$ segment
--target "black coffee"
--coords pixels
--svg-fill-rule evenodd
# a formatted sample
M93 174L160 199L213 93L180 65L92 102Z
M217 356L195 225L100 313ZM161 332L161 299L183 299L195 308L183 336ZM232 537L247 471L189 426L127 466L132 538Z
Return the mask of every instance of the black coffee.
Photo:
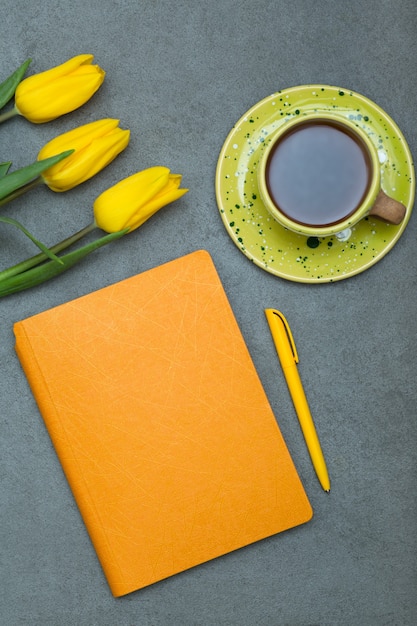
M354 212L361 203L369 187L371 174L371 161L367 149L360 139L338 124L320 120L301 123L282 137L270 154L266 169L266 180L269 194L280 211L292 220L303 225L316 226L325 226L340 222Z

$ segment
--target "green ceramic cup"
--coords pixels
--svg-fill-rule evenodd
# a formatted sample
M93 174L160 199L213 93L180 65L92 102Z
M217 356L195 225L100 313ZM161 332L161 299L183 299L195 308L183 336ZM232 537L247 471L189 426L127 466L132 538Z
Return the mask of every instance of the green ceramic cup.
M366 216L371 215L392 224L400 224L406 213L405 206L385 194L381 187L381 168L376 148L367 133L355 122L337 115L318 113L307 113L299 118L291 118L272 135L261 156L257 172L259 192L266 209L282 226L301 235L321 237L334 236L343 241L349 238L353 226Z

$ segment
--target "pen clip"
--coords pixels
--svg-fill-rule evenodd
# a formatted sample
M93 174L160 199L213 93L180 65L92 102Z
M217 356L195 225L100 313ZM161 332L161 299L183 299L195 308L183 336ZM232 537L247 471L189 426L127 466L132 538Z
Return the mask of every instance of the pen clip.
M273 314L278 316L281 320L284 326L290 346L294 359L295 363L299 363L299 359L294 339L289 325L285 317L281 312L277 310L273 310Z

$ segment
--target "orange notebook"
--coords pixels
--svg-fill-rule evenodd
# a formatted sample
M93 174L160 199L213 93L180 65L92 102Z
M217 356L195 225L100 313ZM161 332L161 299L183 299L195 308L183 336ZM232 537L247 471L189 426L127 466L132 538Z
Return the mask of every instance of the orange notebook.
M16 350L114 596L123 595L266 537L308 521L312 515L311 507L285 444L209 253L200 250L14 324Z

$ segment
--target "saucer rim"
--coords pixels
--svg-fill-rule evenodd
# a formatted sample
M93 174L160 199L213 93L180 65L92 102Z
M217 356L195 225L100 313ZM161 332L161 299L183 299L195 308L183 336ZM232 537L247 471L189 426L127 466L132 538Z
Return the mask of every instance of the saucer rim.
M216 168L215 183L216 200L223 224L232 240L242 253L255 264L265 271L278 277L296 282L307 283L330 283L340 281L363 272L379 262L396 244L405 230L412 213L415 196L416 181L412 156L405 137L393 119L377 104L365 96L352 90L337 86L318 83L300 85L279 90L263 98L250 107L235 123L228 133L219 154ZM223 179L223 165L227 151L239 131L241 126L247 122L248 118L253 118L258 111L271 104L278 98L300 95L307 90L326 90L338 95L345 94L352 96L363 105L366 111L370 109L373 114L379 114L394 133L401 144L408 167L407 175L408 179L408 199L406 207L406 215L402 223L398 226L393 226L392 235L377 254L351 270L330 276L306 276L283 269L267 265L264 260L249 251L246 246L242 246L229 223L230 219L222 197ZM330 103L317 100L317 109L333 114L335 118L346 117L346 113L352 114L356 112L350 107L342 108L344 115L330 107ZM301 109L313 106L313 101L311 96L308 101L294 105ZM252 137L266 123L264 119L253 126ZM284 232L288 230L271 218L275 229ZM278 118L271 115L267 117L267 123L277 122ZM293 117L292 106L286 116L287 120ZM314 252L304 243L309 254ZM392 146L392 138L386 144ZM301 239L308 240L305 236L299 235ZM301 240L299 245L303 247Z

